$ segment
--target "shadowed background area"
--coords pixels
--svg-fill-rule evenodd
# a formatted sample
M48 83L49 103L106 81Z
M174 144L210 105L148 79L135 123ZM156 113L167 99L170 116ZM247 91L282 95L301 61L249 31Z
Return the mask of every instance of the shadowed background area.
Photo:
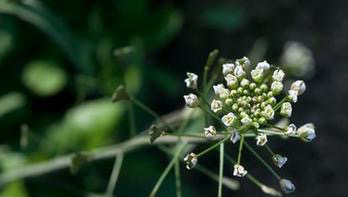
M128 139L130 135L128 123L129 107L126 103L112 104L110 98L118 84L125 84L129 92L161 115L166 114L183 107L184 103L182 96L188 92L183 81L187 71L197 73L201 76L208 53L217 48L221 56L233 59L248 56L253 62L266 60L285 69L293 79L305 79L308 89L295 105L291 121L297 125L313 122L316 126L317 137L311 144L292 139L287 141L276 138L270 139L270 145L275 151L287 156L290 161L281 169L276 169L279 174L293 181L296 186L295 197L343 197L348 195L348 162L345 158L348 153L346 146L348 137L348 110L346 102L348 98L348 60L347 56L348 42L348 1L296 1L290 0L268 1L249 1L235 0L201 1L116 0L106 1L0 0L0 173L16 169L29 164L50 159L60 155L119 143ZM0 197L91 196L105 192L113 165L113 158L86 164L72 176L69 170L61 170L40 176L17 181L0 186ZM148 146L126 154L114 195L125 197L148 195L169 161L167 156L155 147ZM217 183L196 171L187 171L182 163L181 174L184 197L216 196ZM249 171L267 185L277 187L279 182L251 155L245 154L244 160ZM246 179L242 179L240 189L235 192L224 188L224 196L268 196ZM134 107L137 132L141 132L150 126L153 118L140 109ZM176 196L174 173L170 173L156 196ZM218 172L218 154L212 154L199 162L214 172ZM225 175L231 178L233 167L226 164ZM228 145L227 151L235 154L236 146ZM266 150L259 153L269 159Z

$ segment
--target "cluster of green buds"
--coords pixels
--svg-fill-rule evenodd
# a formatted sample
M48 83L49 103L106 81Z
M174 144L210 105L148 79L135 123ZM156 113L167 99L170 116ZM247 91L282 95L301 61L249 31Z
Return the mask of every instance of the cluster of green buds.
M243 177L248 173L240 163L240 159L241 151L244 145L244 137L250 136L254 136L257 146L265 146L272 155L272 160L276 166L280 168L287 162L287 158L278 154L274 154L267 145L268 137L275 135L289 137L297 137L306 142L310 142L316 137L314 125L312 123L308 123L297 129L294 124L290 124L284 128L277 127L275 121L281 117L290 118L292 114L292 105L297 102L299 96L303 94L306 89L306 85L302 80L298 80L292 83L287 91L285 91L283 81L285 77L283 70L278 67L271 65L266 61L259 62L254 66L246 56L233 62L222 64L222 74L224 82L212 86L213 92L213 98L205 98L197 89L198 85L198 75L188 72L185 81L187 87L194 90L194 92L184 96L186 105L191 108L200 108L220 122L224 131L218 132L213 125L207 125L203 132L207 139L212 140L217 134L228 135L230 140L234 143L240 141L238 160L234 167L233 176ZM190 153L185 159L186 164L188 169L192 169L197 163L199 154ZM282 189L286 192L291 192L296 188L288 179L281 179L280 184Z

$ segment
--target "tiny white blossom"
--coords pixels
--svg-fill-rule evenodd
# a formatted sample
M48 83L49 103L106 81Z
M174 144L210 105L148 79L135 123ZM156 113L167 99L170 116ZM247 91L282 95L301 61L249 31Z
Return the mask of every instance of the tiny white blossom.
M286 130L285 134L289 136L291 136L295 135L297 131L295 130L297 129L295 124L289 124Z
M256 138L257 142L256 141L257 146L262 146L266 144L268 140L267 137L267 135L265 134L258 134Z
M193 89L197 89L197 85L198 75L197 75L193 73L187 72L187 77L189 77L185 79L186 87Z
M194 94L190 93L189 95L184 95L185 102L188 107L193 108L197 107L199 103L198 97Z
M216 113L221 110L222 110L222 105L223 107L222 101L214 99L211 104L211 110Z
M237 77L231 74L227 74L225 77L226 82L228 87L233 88L239 87L238 86L238 81Z
M285 75L285 73L280 69L278 69L274 71L272 76L273 80L277 81L282 82Z
M288 98L289 98L291 102L296 103L298 99L298 91L294 90L291 90L291 88L288 92Z
M288 159L286 158L288 157L284 157L278 154L274 154L272 157L273 163L280 168L286 163Z
M234 113L231 112L229 113L228 114L223 116L221 120L222 120L222 122L226 125L224 126L229 126L233 125L233 124L235 121L236 119L236 115L235 117Z
M230 140L233 142L231 143L235 143L240 140L241 137L238 131L233 131L231 134Z
M223 84L217 84L219 85L214 85L213 88L216 95L223 99L225 99L229 96L230 92L229 90L225 88Z
M251 75L252 77L255 82L261 82L263 80L264 76L264 69L260 68L256 68L251 71Z
M266 61L260 62L258 63L256 67L256 69L260 68L266 71L270 69L270 67L269 63L265 60Z
M291 117L292 111L292 106L290 102L286 102L284 103L283 103L281 107L280 114L283 115L283 116L288 118Z
M222 65L223 67L223 75L226 75L230 73L233 73L235 66L233 63L226 63Z
M274 95L278 95L283 90L283 86L282 82L278 81L273 81L271 85L271 90Z
M244 168L244 167L238 164L237 164L235 165L234 166L234 170L233 175L239 177L244 177L247 173L247 172Z
M242 81L240 83L242 87L248 87L250 83L251 82L247 79L242 79Z
M267 105L264 109L262 114L264 117L265 118L268 120L272 120L274 117L274 111L271 105Z
M244 71L242 66L236 66L236 68L234 70L234 74L237 78L241 78L245 76L246 72L245 74L245 71Z
M307 141L305 142L309 142L313 140L316 136L314 125L312 123L308 123L300 127L297 131L297 132L302 140Z
M241 123L244 125L248 125L252 123L252 119L248 116L245 116L245 117L241 119Z
M306 86L304 82L305 81L299 80L296 81L291 84L290 90L293 90L298 92L298 95L302 95L306 89Z
M184 159L185 164L186 162L186 167L189 171L190 170L195 167L198 161L198 158L196 154L192 153L188 154Z
M235 63L236 63L237 67L239 65L243 67L244 68L250 66L250 64L251 64L249 59L248 58L244 56L243 58L237 59Z
M295 186L290 180L286 179L281 179L279 183L282 190L286 193L290 193L294 192L296 188L295 187Z
M216 136L216 132L217 132L214 126L210 125L212 126L210 126L206 128L204 128L204 132L206 137L210 140L214 138Z

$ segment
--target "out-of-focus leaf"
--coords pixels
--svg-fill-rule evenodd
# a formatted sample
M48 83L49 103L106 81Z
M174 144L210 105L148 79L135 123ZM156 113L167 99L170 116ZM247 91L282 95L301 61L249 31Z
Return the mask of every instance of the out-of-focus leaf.
M201 16L201 21L200 21L202 24L212 28L216 28L224 30L231 31L237 28L243 23L245 18L244 14L242 10L234 7L226 6L216 6L218 7L213 7L204 11Z
M1 60L12 47L13 43L13 39L14 39L12 34L10 32L4 31L0 31L0 62Z
M141 71L139 67L133 66L129 66L124 74L125 86L126 84L127 89L131 95L133 95L137 93L141 87L142 79L141 75Z
M14 182L7 185L3 189L1 193L0 191L0 197L28 197L28 194L26 190L25 185L20 181L16 181L18 182Z
M0 98L0 118L10 112L20 108L24 106L26 102L24 95L21 94L16 92L11 92L13 93L9 93L1 97Z
M101 99L97 100L91 101L82 104L71 109L66 114L62 123L52 128L44 143L44 149L50 150L58 148L63 152L68 150L87 149L106 144L112 140L110 137L111 132L117 132L113 130L117 124L119 124L125 109L125 106L121 104L115 104L110 101L110 99Z
M8 14L13 15L35 26L52 38L52 39L57 45L61 47L66 54L77 67L81 71L87 73L91 73L93 68L92 67L90 59L90 55L88 51L83 50L87 48L80 45L83 44L77 40L72 34L68 27L63 21L44 6L40 2L36 0L26 0L19 3L16 1L4 0L0 0L0 13Z
M66 83L67 79L65 72L55 64L45 61L36 61L28 64L25 69L22 76L23 83L35 93L40 96L50 96L55 94L63 88Z
M26 159L24 155L20 153L13 152L6 148L7 147L2 147L0 150L0 167L1 171L4 171L13 170L23 166L26 164Z

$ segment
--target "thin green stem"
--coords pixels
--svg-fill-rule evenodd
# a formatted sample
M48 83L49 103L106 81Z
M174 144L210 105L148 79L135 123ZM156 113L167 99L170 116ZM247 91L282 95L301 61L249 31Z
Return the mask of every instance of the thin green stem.
M123 161L123 153L118 153L120 154L117 154L113 169L110 178L107 189L106 194L106 196L111 197L113 195L118 178L121 168Z
M190 134L186 134L174 133L166 133L165 136L170 136L185 137L189 137L202 138L206 138L206 136L199 134L192 134L194 133Z
M259 130L257 131L265 134L274 135L280 135L281 136L285 134L282 132L273 131L269 130L261 129L257 129Z
M223 174L224 158L224 143L221 143L220 146L220 158L219 173L218 191L218 197L222 197L222 186Z
M201 109L208 114L218 121L222 126L226 127L222 122L220 118L209 110L208 110L204 107L200 105L199 108L200 106L200 110Z
M270 147L266 144L264 145L268 152L273 156L274 154Z
M182 197L181 183L180 176L180 165L178 160L177 160L174 165L175 177L176 189L176 193L177 197Z
M242 152L244 139L244 135L241 135L241 137L239 145L238 156L237 161L237 165L239 165L241 160Z
M169 129L174 130L163 118L151 109L141 102L133 97L131 97L130 100L136 105L151 115L155 118L162 122L163 124L169 128Z
M155 185L149 196L150 197L155 197L162 183L170 171L173 167L175 163L179 158L182 152L186 146L186 144L181 144L179 145L178 146L176 152L172 159L165 169Z
M286 100L287 102L287 96L286 96L279 102L278 102L274 108L274 111L277 111Z
M223 143L229 139L229 135L228 135L220 141L211 146L205 150L198 154L197 153L197 157L199 157L205 154L219 146L219 145Z
M130 132L131 137L134 137L136 134L136 127L135 116L133 103L129 103L128 107L129 109L128 115L129 117L128 116L129 120Z
M267 164L257 152L253 150L253 149L250 145L249 146L247 142L244 142L244 144L253 155L268 169L279 181L282 178L270 167L271 166Z

